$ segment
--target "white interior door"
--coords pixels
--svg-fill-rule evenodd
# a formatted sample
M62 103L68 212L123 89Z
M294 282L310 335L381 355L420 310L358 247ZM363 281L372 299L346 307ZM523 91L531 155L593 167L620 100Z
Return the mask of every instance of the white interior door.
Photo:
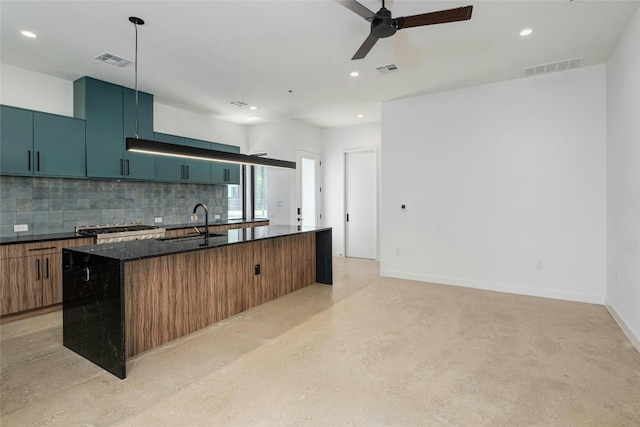
M375 259L377 251L377 162L376 151L372 149L360 151L345 152L345 256L350 257Z
M299 225L306 226L317 226L322 224L322 206L321 187L322 183L321 160L320 154L297 149L297 167L296 171L297 177L297 220Z

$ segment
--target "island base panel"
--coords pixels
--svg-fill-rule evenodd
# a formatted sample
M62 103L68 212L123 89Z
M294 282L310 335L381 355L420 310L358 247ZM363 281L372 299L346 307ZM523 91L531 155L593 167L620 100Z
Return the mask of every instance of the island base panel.
M65 285L63 289L63 345L120 378L126 378L126 357L125 353L123 303L121 288L121 263L117 260L96 256L90 256L63 250L63 279Z

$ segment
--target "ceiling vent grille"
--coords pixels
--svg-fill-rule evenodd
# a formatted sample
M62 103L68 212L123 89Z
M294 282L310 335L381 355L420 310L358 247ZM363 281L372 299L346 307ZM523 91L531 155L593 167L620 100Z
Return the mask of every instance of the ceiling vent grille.
M235 100L233 101L229 101L230 106L231 105L234 105L239 107L243 107L248 105L249 104L245 102L240 100Z
M530 67L523 68L523 76L526 77L556 72L579 68L582 64L584 57L579 57L581 58L576 58L564 60L556 62L538 65Z
M384 75L396 72L398 71L398 67L394 64L388 64L390 65L376 67L378 68L375 69L380 73Z
M117 56L106 52L93 57L93 58L114 66L122 67L132 63L132 61Z

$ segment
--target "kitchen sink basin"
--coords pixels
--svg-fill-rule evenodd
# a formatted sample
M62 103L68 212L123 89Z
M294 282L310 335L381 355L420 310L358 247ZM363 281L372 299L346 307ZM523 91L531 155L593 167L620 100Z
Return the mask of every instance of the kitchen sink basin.
M204 239L206 233L198 233L196 234L190 234L178 236L157 238L156 240L160 241L169 242L179 242L200 239ZM214 233L210 233L207 235L211 238L213 237L224 236L225 234Z

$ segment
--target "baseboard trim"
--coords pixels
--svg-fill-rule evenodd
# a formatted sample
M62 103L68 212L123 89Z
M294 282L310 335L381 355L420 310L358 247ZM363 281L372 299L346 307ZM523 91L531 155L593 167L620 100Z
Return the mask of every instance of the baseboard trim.
M640 339L627 324L617 312L613 306L608 301L605 301L605 306L608 311L621 329L626 336L639 353L640 351Z
M501 283L477 281L466 279L438 276L415 274L394 271L390 271L385 268L381 268L381 276L439 284L464 287L529 296L539 297L602 305L605 303L605 297L597 295L583 294L520 286L509 285Z

